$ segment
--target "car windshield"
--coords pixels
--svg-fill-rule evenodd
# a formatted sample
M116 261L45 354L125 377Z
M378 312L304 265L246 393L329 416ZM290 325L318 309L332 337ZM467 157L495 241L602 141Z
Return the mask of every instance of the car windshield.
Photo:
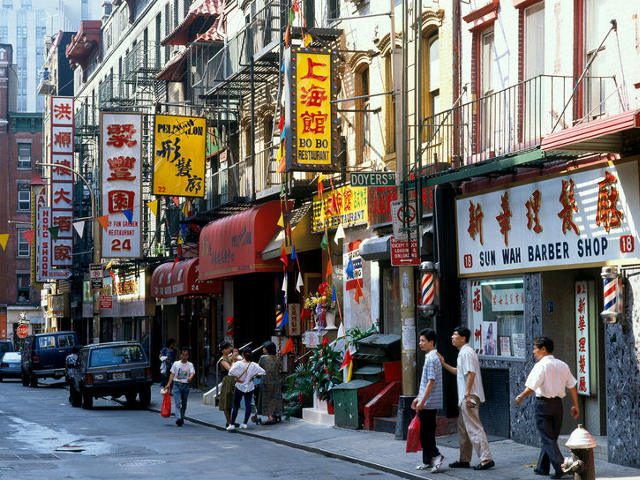
M122 345L120 346L114 346L98 348L91 352L90 367L96 367L125 364L137 362L144 362L146 359L140 345Z

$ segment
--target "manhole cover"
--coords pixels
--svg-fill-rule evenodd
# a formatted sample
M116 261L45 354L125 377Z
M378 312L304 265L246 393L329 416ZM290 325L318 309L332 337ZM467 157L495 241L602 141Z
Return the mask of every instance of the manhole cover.
M118 465L125 467L129 467L133 468L138 467L143 467L163 464L167 462L165 460L157 459L137 459L129 461L122 462Z

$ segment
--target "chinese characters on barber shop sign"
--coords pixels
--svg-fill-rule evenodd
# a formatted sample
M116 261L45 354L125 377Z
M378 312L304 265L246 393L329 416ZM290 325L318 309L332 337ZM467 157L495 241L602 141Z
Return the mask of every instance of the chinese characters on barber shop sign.
M101 119L102 197L102 216L108 216L108 225L102 232L102 258L136 258L141 256L141 217L142 199L141 195L142 131L142 118L141 114L102 113Z
M628 162L561 175L535 182L471 196L458 197L456 207L459 273L461 277L503 271L533 271L554 268L569 268L575 265L600 265L610 262L635 261L639 259L637 226L640 219L640 205L638 187L638 167L636 162Z
M204 187L206 144L206 118L169 115L155 115L154 148L153 194L184 197L204 197L205 193Z
M302 49L290 48L285 54L285 117L286 171L331 171L336 169L336 159L338 154L337 119L337 106L332 101L336 99L337 90L336 71L334 55L327 49Z

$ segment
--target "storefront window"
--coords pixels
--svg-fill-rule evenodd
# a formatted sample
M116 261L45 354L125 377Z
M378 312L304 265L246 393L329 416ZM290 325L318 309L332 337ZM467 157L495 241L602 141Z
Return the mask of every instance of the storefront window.
M524 358L526 353L524 326L524 312L525 306L523 278L514 278L479 280L469 281L469 324L472 331L472 337L470 342L475 350L480 355L490 357L507 357Z

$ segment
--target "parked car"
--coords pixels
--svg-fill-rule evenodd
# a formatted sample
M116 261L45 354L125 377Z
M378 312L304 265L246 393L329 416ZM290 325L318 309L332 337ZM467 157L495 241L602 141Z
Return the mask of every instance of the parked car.
M80 349L78 365L70 374L70 403L75 407L92 408L94 398L104 396L115 398L126 396L127 404L133 405L138 395L141 406L147 407L151 399L152 373L148 359L140 343L133 341L124 341L88 345Z
M0 360L0 382L2 382L4 378L21 378L21 354L18 352L7 352L3 354Z
M14 350L12 341L7 339L0 339L0 360L5 352L13 352Z
M22 354L21 373L22 383L25 387L29 385L33 387L37 386L37 379L40 378L52 377L57 379L63 377L65 373L65 359L71 352L73 347L78 344L78 339L76 333L71 331L44 333L32 335L26 338L23 347Z

